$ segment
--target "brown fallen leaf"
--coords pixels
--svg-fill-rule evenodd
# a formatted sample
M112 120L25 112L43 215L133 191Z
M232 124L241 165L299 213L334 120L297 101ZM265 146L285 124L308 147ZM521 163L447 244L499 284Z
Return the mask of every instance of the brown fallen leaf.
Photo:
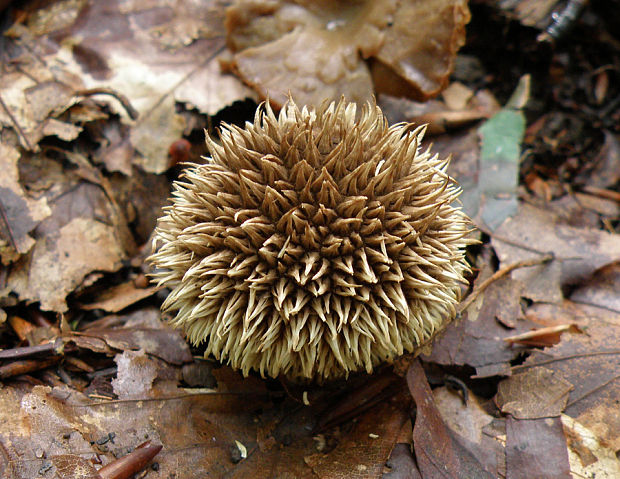
M575 302L605 308L620 313L620 275L620 260L605 266L593 273L591 277L574 289L570 295L570 299Z
M614 479L620 476L620 462L617 457L616 452L606 443L599 438L591 431L580 423L569 416L561 415L562 423L565 435L567 440L570 466L573 477L595 477L598 479Z
M560 325L545 327L517 335L507 337L502 339L509 344L518 344L539 347L551 346L558 343L561 338L561 333L569 331L575 333L584 333L574 324L562 324Z
M403 443L397 443L394 447L386 465L391 471L383 474L382 479L422 479L422 477L413 458L409 444Z
M55 473L54 478L61 479L66 479L70 478L75 479L102 479L102 477L91 462L77 455L67 454L52 456L50 460L56 471L50 471ZM43 466L40 472L42 472L45 468Z
M143 1L127 4L88 2L87 8L80 2L73 4L30 5L23 12L23 18L8 29L11 40L26 46L26 52L19 58L21 67L29 75L13 70L0 81L0 96L10 100L8 106L24 132L22 143L34 148L43 134L36 131L37 123L32 114L23 108L22 91L60 75L63 85L69 85L71 92L98 91L96 100L105 101L113 112L122 115L126 123L131 122L125 106L106 92L115 91L118 98L128 98L138 115L129 135L132 146L141 155L132 155L132 162L150 172L161 173L168 168L168 146L180 137L185 126L184 118L176 111L176 102L189 105L210 116L237 100L255 97L255 93L240 82L234 75L222 73L216 57L225 47L223 20L225 5L216 0L194 2L183 0L171 5L163 4L156 7ZM0 110L0 123L8 125L14 123ZM127 170L127 165L117 164L117 168ZM42 51L43 55L26 53Z
M102 309L108 312L116 313L135 303L152 295L157 292L159 288L155 286L144 288L137 287L132 280L127 282L117 285L103 291L96 297L94 301L87 304L81 304L81 309L87 310Z
M359 415L368 409L385 400L394 394L394 383L401 378L385 371L381 374L377 374L372 376L360 387L350 392L337 403L332 405L319 417L318 422L314 430L316 432L321 432L325 430L341 424Z
M407 95L422 100L437 95L447 84L456 52L464 42L464 25L470 20L466 2L459 0L426 0L421 2L385 0L350 5L344 2L324 3L319 7L312 2L273 1L261 2L238 0L227 11L226 21L228 46L233 51L232 68L245 82L279 106L285 103L289 90L297 103L317 105L326 100L338 100L343 93L351 101L365 101L373 95L373 81L375 90L398 95Z
M435 403L452 436L474 457L483 465L484 469L490 472L495 477L501 477L503 471L505 458L504 443L488 433L487 429L493 425L503 425L503 419L495 418L486 412L482 404L483 400L469 391L467 404L463 404L462 398L446 387L439 387L432 390Z
M566 439L562 427L562 423L560 417L552 418L521 420L515 419L509 415L506 424L506 477L510 479L529 479L533 478L548 479L572 479L568 458Z
M0 155L3 173L0 177L0 258L3 264L7 264L18 259L22 255L29 251L36 241L29 235L40 222L52 213L46 198L35 199L30 197L21 185L19 180L18 161L20 157L18 150L7 143L3 142L0 145Z
M516 419L536 419L550 417L558 417L566 406L570 392L573 388L572 384L564 379L561 375L555 374L550 370L543 367L537 367L526 370L526 372L514 375L500 382L495 400L496 405L505 414L509 414Z
M539 302L560 302L563 297L561 286L578 284L588 278L594 271L617 260L620 256L620 235L588 228L577 228L567 225L556 215L542 209L526 204L521 204L517 215L506 220L495 232L492 238L492 244L497 253L502 265L526 259L536 258L553 251L556 260L548 264L515 271L511 273L512 278L522 281L525 286L523 296Z
M528 331L536 325L522 318L520 300L523 284L505 277L490 284L482 294L464 312L462 318L442 333L435 342L431 354L423 356L425 360L444 365L469 365L476 368L476 377L486 377L501 374L510 375L510 362L525 350L521 346L511 347L501 339L520 333ZM514 329L508 329L496 320L498 316L514 325Z
M63 336L64 341L72 341L81 347L85 347L87 343L79 338L93 338L101 341L111 348L119 350L136 350L141 349L154 356L158 357L171 364L179 365L191 361L192 357L188 345L181 336L179 332L162 323L162 327L158 329L136 328L125 328L101 330L90 329L84 333L75 333Z
M538 315L559 316L571 316L577 319L579 325L586 334L577 334L563 335L559 344L541 351L534 351L523 365L513 367L513 372L527 370L533 367L540 366L553 371L555 376L563 378L575 387L570 393L565 413L576 419L617 450L620 446L620 418L614 405L620 401L620 347L620 315L610 310L566 302L564 306L548 305L545 311L537 307Z
M404 423L409 420L408 408L402 407L408 398L403 394L398 394L390 399L384 401L358 417L350 431L342 437L338 445L331 452L308 455L304 459L318 477L325 478L356 477L369 479L380 477Z
M489 479L493 477L466 449L455 440L442 420L438 410L434 403L431 390L419 360L414 360L407 373L407 383L417 409L413 435L414 449L418 466L423 477L438 478L452 478L473 477Z
M435 99L422 102L415 102L409 99L392 97L384 94L379 96L379 104L392 124L401 121L411 122L415 124L428 124L427 135L438 135L448 132L458 131L479 120L488 118L499 111L500 107L496 100L488 90L482 90L475 93L458 82L453 82L442 93L443 100Z

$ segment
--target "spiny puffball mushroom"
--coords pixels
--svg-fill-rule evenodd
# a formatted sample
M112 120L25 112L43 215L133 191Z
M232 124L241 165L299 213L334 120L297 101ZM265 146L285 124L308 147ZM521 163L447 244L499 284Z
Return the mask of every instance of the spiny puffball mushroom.
M416 352L454 318L467 263L463 260L470 220L453 204L461 191L446 173L448 159L441 159L420 146L425 127L412 128L408 123L389 126L379 107L369 102L358 115L355 103L340 102L301 110L289 99L277 117L268 104L264 104L244 129L229 124L221 128L221 144L208 136L206 142L212 157L204 164L191 165L175 185L172 202L158 222L154 242L157 252L150 257L159 284L173 288L161 308L177 313L171 324L184 330L192 344L206 343L205 355L212 355L246 374L252 369L270 377L284 376L293 381L336 379L362 369L370 373L375 366L408 352Z

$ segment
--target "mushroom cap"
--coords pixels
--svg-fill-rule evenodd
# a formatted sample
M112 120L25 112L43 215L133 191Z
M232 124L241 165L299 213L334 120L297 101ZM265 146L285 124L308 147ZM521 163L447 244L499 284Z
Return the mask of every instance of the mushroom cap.
M425 128L402 123L389 127L379 107L369 102L357 113L355 104L342 100L317 108L299 108L289 99L277 117L268 104L263 104L245 128L223 125L220 144L208 136L206 141L212 156L205 164L192 164L174 186L172 202L158 223L154 240L156 251L149 259L154 266L156 281L173 289L162 306L164 311L176 313L170 323L184 330L191 343L206 345L205 355L211 354L247 375L251 369L272 377L283 375L292 380L330 380L361 370L368 371L405 353L415 353L454 318L467 265L463 257L470 225L467 216L453 204L461 190L446 173L448 162L420 146Z

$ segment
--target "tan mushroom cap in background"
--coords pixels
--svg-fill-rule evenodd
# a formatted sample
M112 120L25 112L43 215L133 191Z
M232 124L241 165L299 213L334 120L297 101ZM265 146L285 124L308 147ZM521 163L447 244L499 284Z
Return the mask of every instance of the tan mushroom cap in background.
M418 100L426 100L439 94L447 85L457 51L465 43L465 26L470 18L466 0L370 0L354 2L341 0L331 1L322 0L270 1L238 0L227 9L226 24L228 47L234 53L230 68L247 84L279 106L285 102L289 91L298 104L319 104L326 99L337 100L342 95L361 104L371 99L374 92L405 96Z
M445 172L448 162L420 146L424 130L403 123L389 127L380 109L370 102L358 113L355 104L342 100L317 109L299 108L290 100L277 117L268 105L263 105L244 129L224 124L220 144L206 138L211 156L204 165L192 165L175 185L172 202L159 221L154 242L158 251L150 257L159 284L173 288L162 309L176 314L171 323L184 330L191 343L205 345L205 352L247 374L252 370L271 377L285 376L293 380L330 380L361 370L371 373L374 367L427 344L455 315L464 273L469 270L463 256L470 221L454 204L460 190Z

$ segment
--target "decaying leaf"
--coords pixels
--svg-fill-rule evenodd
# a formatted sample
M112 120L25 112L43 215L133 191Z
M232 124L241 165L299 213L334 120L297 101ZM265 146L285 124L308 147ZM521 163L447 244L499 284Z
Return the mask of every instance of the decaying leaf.
M505 278L492 283L484 292L464 313L462 318L454 325L443 333L435 343L432 351L425 359L444 365L469 365L476 368L477 377L485 377L510 373L510 361L522 352L523 348L510 346L501 339L505 337L527 331L536 325L521 318L520 297L523 285L519 282ZM508 322L514 325L514 329L509 329L496 319L499 315L504 323Z
M573 389L573 385L552 371L543 367L530 368L527 372L514 375L500 383L495 400L502 413L508 414L517 419L536 419L550 417L558 417L567 405L569 392Z
M569 463L566 441L562 427L562 423L560 417L539 419L519 420L508 416L506 424L506 477L513 479L547 478L554 479L572 479Z
M122 99L131 99L130 104L138 116L131 133L132 146L141 153L132 160L150 172L162 173L168 166L167 150L170 143L179 138L185 126L184 119L175 111L176 103L187 104L207 114L213 114L237 100L252 98L256 95L231 74L222 74L215 58L225 47L223 20L225 4L217 0L175 2L173 7L167 2L104 3L83 1L60 2L29 12L27 25L15 24L8 33L29 47L20 58L29 75L16 71L0 79L0 96L10 102L6 105L15 117L15 122L0 109L0 124L15 127L14 122L22 129L22 145L32 149L43 134L60 135L67 139L74 135L71 129L55 123L49 125L44 133L45 116L67 105L67 100L79 98L80 91L102 91L105 96L95 93L98 98L105 98L111 108L130 122ZM37 56L29 53L44 50L44 55ZM60 80L56 79L58 70L62 72ZM23 91L27 93L29 101L25 101Z
M427 0L420 2L405 0L388 0L356 2L267 1L261 2L238 0L228 9L226 21L229 46L233 52L232 69L248 84L277 105L284 105L289 91L297 103L318 105L327 100L336 100L343 94L351 101L364 102L371 98L374 86L377 91L426 99L438 94L447 84L457 50L464 42L464 26L469 20L467 2L460 0Z
M9 279L9 287L23 299L40 302L42 309L62 312L67 310L65 299L82 281L87 274L94 270L105 271L113 271L120 267L125 254L118 240L115 228L89 218L76 217L56 231L51 232L44 240L39 240L29 256L17 263Z
M482 398L476 396L470 390L466 405L459 395L445 387L439 387L433 390L433 397L441 417L449 429L452 436L466 450L482 464L485 470L489 472L495 477L500 477L504 467L504 444L486 431L494 421L503 425L503 419L496 419L485 411L482 402Z
M440 477L454 479L462 477L475 477L483 479L489 479L493 477L450 433L433 401L433 396L420 363L416 360L411 365L407 373L407 383L417 409L413 435L414 449L418 466L423 477Z
M616 450L620 448L620 417L616 412L616 405L620 399L620 379L618 375L620 368L620 354L618 354L618 339L620 335L620 314L608 310L584 305L573 305L568 304L561 306L553 305L547 307L546 313L539 308L539 315L563 316L572 315L586 334L564 334L559 344L541 351L535 351L519 369L524 369L539 365L554 372L555 376L563 378L575 387L570 392L565 413L576 419Z
M502 265L529 258L535 258L552 251L557 259L547 264L514 271L512 277L523 282L525 289L523 295L536 301L547 302L551 301L560 302L563 296L561 286L575 284L586 279L596 270L620 258L620 242L617 235L600 230L588 228L578 228L567 225L560 217L542 209L525 203L520 205L518 215L508 219L497 229L492 241Z
M152 295L159 289L154 286L143 288L137 287L133 280L110 288L100 293L94 301L87 304L82 304L81 308L85 310L103 309L108 312L116 313L135 303Z
M40 222L51 214L46 198L33 199L28 195L19 182L19 175L17 163L20 157L18 150L3 142L0 146L0 156L2 163L2 172L0 179L0 254L3 265L15 260L27 252L34 246L35 240L29 234Z
M620 462L617 457L615 449L599 438L590 430L582 424L569 416L563 415L561 417L565 435L567 439L570 467L573 476L582 477L595 477L598 479L613 479L620 476Z

